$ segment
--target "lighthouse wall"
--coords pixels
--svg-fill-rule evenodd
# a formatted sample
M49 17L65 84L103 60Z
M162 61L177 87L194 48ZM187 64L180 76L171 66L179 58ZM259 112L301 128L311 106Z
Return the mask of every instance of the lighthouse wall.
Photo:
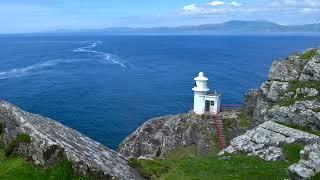
M205 110L205 98L206 92L195 92L194 95L194 113L199 114L204 114Z

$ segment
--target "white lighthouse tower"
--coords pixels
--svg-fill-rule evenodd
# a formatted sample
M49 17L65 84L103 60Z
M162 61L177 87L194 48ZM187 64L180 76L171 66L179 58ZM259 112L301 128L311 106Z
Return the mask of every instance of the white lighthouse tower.
M204 76L204 72L200 72L197 77L194 78L195 82L195 86L191 89L194 91L194 113L201 115L204 114L216 114L220 112L221 96L221 94L213 93L207 93L209 92L208 85L208 78Z

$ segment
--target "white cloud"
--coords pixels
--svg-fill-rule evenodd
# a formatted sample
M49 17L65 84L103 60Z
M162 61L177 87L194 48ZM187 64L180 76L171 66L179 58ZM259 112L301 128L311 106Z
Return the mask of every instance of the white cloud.
M242 4L235 1L233 1L229 4L235 6L239 6L238 7L242 5Z
M209 3L208 4L212 6L218 6L223 5L226 3L222 1L213 1Z
M187 11L191 11L195 9L196 9L196 5L194 4L189 4L191 5L187 5L182 8L182 9Z

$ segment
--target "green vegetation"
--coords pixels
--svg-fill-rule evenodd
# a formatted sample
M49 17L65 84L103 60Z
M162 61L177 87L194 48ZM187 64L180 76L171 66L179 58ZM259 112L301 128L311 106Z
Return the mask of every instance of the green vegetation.
M278 105L282 107L287 107L294 104L296 100L292 97L288 97L290 98L286 98L281 100L276 103L276 105Z
M153 160L140 160L134 159L130 161L130 165L138 170L141 174L147 178L152 179L184 180L193 179L213 179L248 179L249 176L252 179L283 179L287 178L287 169L290 164L287 162L282 161L278 162L267 162L257 157L252 157L245 155L227 155L223 157L219 157L215 154L204 156L196 155L194 147L185 147L183 148L179 148L173 151L166 156L165 159L160 158Z
M302 131L312 134L319 136L320 136L320 131L312 130L311 128L304 126L302 126L291 124L280 122L276 122L279 124L281 124L288 127Z
M320 180L320 173L318 173L311 179L314 180Z
M239 127L244 128L246 128L250 126L251 118L249 114L247 112L243 111L239 114L238 118L239 116Z
M316 54L316 49L312 49L310 50L309 50L300 55L300 58L303 60L309 60L313 58Z
M4 125L1 121L0 123L0 135L2 135L4 131Z
M47 169L37 167L27 162L27 159L21 156L16 155L12 155L8 157L4 156L4 152L1 152L0 163L0 179L26 180L43 180L41 179L53 180L60 179L58 180L84 179L86 178L84 178L72 176L72 173L71 164L69 161L65 160L59 162L54 166Z
M292 105L297 101L313 100L316 99L320 98L320 92L318 95L314 96L307 96L307 94L305 94L301 93L297 94L297 89L300 88L302 89L307 88L313 88L319 91L320 91L320 82L316 81L310 81L302 82L295 80L289 82L290 86L289 88L289 92L292 92L292 96L281 100L276 103L277 105L282 106L288 106Z
M283 150L283 151L285 155L286 161L287 159L290 163L294 164L292 163L297 163L300 159L300 152L303 148L304 146L302 144L296 143L292 143L294 144L288 144L284 145Z
M4 147L4 152L6 156L8 156L12 154L15 149L16 148L18 147L20 143L30 143L31 141L31 137L29 135L25 134L19 134L11 143Z
M70 180L75 179L80 180L88 178L73 176L71 164L68 160L63 160L51 167L47 168L38 167L28 162L28 158L20 155L14 154L14 150L22 143L31 143L31 137L27 134L19 134L11 143L7 145L2 149L0 149L0 179L26 180L40 180L44 179L53 180Z

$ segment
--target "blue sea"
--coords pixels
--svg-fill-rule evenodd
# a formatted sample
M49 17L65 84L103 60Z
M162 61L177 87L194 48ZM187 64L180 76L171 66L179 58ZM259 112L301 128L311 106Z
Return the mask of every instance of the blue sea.
M0 98L12 102L25 110L52 118L83 133L114 150L122 140L144 122L150 118L158 116L188 112L192 108L193 98L193 79L199 71L204 71L209 78L209 88L223 94L222 98L223 104L242 104L244 94L251 88L259 88L262 82L266 80L268 71L273 60L282 59L294 52L300 52L310 47L318 47L320 43L320 36L311 34L307 35L210 35L206 36L188 35L183 36L165 35L126 35L118 36L96 35L79 35L75 36L67 35L0 35Z

